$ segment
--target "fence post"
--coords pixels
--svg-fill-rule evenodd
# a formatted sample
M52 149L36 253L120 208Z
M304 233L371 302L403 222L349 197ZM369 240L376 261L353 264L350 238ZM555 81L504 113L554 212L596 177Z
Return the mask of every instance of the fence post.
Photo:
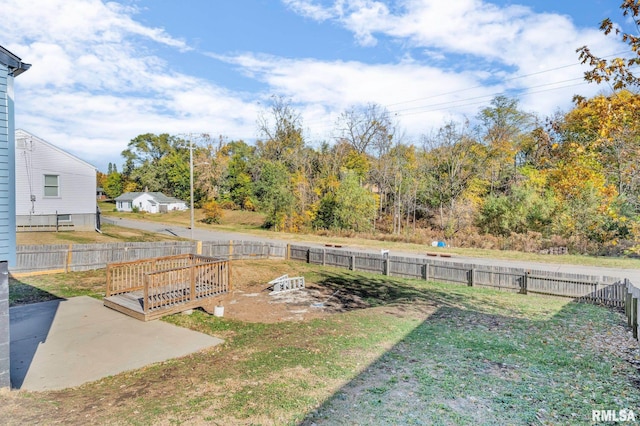
M288 244L286 245L285 260L290 260L291 256L290 257L291 248L290 244Z
M324 247L322 250L322 266L325 266L326 264L326 250Z
M106 288L105 297L110 297L112 281L111 275L113 271L111 266L109 265L111 264L107 264L106 269Z
M71 271L72 256L73 244L69 244L68 249L66 263L65 268L65 272L67 272L67 273Z
M190 266L190 301L192 301L196 300L196 280L195 267L192 263Z
M638 301L637 297L633 297L632 302L632 306L633 318L632 323L633 337L638 340Z
M629 282L628 279L625 279L625 283L626 287L625 292L625 313L627 317L627 322L629 327L631 327L631 294L629 286Z
M424 278L427 282L429 279L430 266L429 263L425 263L423 266L424 270L423 274L424 276Z
M635 289L633 286L630 290L629 295L629 325L632 329L635 319L636 313L634 310L634 301L636 297L635 293Z
M530 272L528 271L526 271L524 275L522 277L520 291L521 294L527 294L528 282L528 280Z
M475 272L475 268L471 268L468 273L468 286L473 286L475 277L474 278Z
M310 263L310 250L312 249L308 248L307 250L306 257L306 262L309 263Z
M349 269L353 271L354 269L355 271L355 255L352 255L350 258L350 265Z
M389 266L389 259L387 258L383 260L384 274L384 275L388 276L390 275Z
M196 254L198 255L202 255L202 241L197 241L196 244Z
M149 309L149 281L150 279L148 274L144 274L143 277L144 286L143 303L143 310L145 314L148 313Z
M229 247L228 254L229 260L232 260L233 256L233 240L230 240L229 243Z

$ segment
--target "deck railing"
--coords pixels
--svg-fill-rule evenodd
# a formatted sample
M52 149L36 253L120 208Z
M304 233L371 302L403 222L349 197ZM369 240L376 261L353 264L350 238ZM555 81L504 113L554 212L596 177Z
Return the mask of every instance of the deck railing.
M142 290L144 289L144 280L145 274L161 270L167 270L177 268L182 268L201 263L210 263L217 260L207 257L189 254L176 255L107 264L107 282L106 297L119 294Z
M144 287L143 308L145 314L157 309L168 308L189 302L193 302L226 293L230 290L230 261L198 256L191 265L144 273Z

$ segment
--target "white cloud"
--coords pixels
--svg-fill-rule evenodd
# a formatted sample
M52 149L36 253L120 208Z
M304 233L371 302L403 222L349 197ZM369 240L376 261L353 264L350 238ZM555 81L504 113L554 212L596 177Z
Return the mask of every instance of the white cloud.
M409 99L424 98L423 111L432 111L449 106L449 113L457 115L478 109L476 92L488 94L509 90L520 97L523 106L541 114L549 114L559 107L568 107L575 92L589 97L603 88L583 83L584 67L579 66L576 48L586 44L603 56L626 50L626 46L602 35L596 28L585 29L576 27L569 16L550 13L536 13L530 7L514 4L502 7L483 0L406 0L398 2L369 0L337 0L324 7L316 0L300 0L307 8L322 9L316 12L324 20L330 19L352 32L356 40L364 46L372 46L383 37L397 42L401 49L414 52L415 64L400 63L385 65L344 64L336 79L329 71L329 80L345 81L336 90L339 95L345 89L347 100L368 95L368 100L388 104ZM263 76L276 87L285 85L281 90L314 92L317 86L324 93L323 85L310 85L308 74L301 77L288 70L290 63L275 63L275 68ZM476 86L483 86L474 92L459 93L458 97L468 101L457 104L439 104L433 95L457 91ZM299 71L305 67L320 75L327 75L317 63L312 66L305 60L291 67ZM416 121L406 116L401 120L411 130ZM445 100L455 102L455 96L448 95ZM253 72L259 70L246 63Z
M300 15L310 18L317 21L324 21L333 17L335 13L321 6L315 5L311 2L307 0L283 0L283 3L291 9Z
M3 45L34 66L16 80L17 125L102 167L108 161L121 161L120 153L132 137L145 132L210 132L234 138L255 137L258 102L274 93L292 98L313 138L327 139L338 114L353 105L374 102L387 107L410 135L417 135L443 124L445 119L472 116L495 95L507 89L520 96L523 107L546 115L559 106L568 106L574 92L589 96L600 89L596 86L568 86L581 82L582 72L577 63L576 47L587 44L601 55L621 51L621 45L603 37L597 29L578 29L568 16L536 13L528 7L514 5L502 7L480 0L408 0L392 2L369 0L340 0L321 3L311 0L282 0L288 8L301 16L331 25L342 25L366 49L376 49L381 39L393 41L399 59L375 64L345 59L285 58L257 52L208 54L213 58L234 65L243 75L264 84L264 89L251 93L236 93L202 78L175 71L169 61L161 56L163 51L190 52L190 45L161 28L148 27L135 20L136 8L94 0L4 0L0 25L0 39Z
M160 28L146 27L134 20L135 9L115 3L104 3L98 0L52 0L32 2L9 0L3 3L3 18L0 24L0 39L7 48L34 66L16 80L17 109L16 124L102 168L110 161L121 162L120 153L134 136L148 132L217 132L237 138L255 134L256 107L210 82L173 71L168 63L154 53L154 46L165 46L183 52L192 50L185 42L170 35Z

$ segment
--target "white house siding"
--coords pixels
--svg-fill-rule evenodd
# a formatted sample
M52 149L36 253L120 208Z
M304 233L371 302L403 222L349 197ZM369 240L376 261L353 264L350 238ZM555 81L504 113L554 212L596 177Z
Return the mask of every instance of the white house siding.
M123 211L128 212L132 211L132 202L130 201L117 201L116 204L117 211Z
M144 193L136 197L133 201L133 205L137 207L142 211L145 211L151 213L157 213L158 209L157 205L150 194Z
M116 206L117 210L127 212L132 211L132 207L135 207L141 211L152 213L161 213L176 210L186 210L186 203L171 197L167 197L160 193L153 192L149 193L143 192L145 193L126 193L116 198Z
M57 222L64 226L73 224L73 230L93 230L95 226L96 202L96 169L91 165L35 136L18 129L16 133L16 207L17 225L19 230L35 230L55 226ZM45 175L58 176L58 196L45 196ZM55 215L69 215L70 221L57 221L61 217Z
M186 210L187 208L186 203L184 202L176 202L174 203L169 203L167 207L169 211L176 210Z

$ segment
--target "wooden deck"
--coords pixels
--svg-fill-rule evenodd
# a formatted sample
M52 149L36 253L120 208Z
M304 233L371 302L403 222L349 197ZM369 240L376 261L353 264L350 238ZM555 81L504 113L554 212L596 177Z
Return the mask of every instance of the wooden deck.
M230 261L200 256L182 255L174 258L150 259L141 261L110 264L107 269L107 290L103 305L143 321L153 320L168 315L199 307L206 308L210 307L214 298L229 291L230 287ZM162 267L173 266L167 269L155 270L158 264Z

